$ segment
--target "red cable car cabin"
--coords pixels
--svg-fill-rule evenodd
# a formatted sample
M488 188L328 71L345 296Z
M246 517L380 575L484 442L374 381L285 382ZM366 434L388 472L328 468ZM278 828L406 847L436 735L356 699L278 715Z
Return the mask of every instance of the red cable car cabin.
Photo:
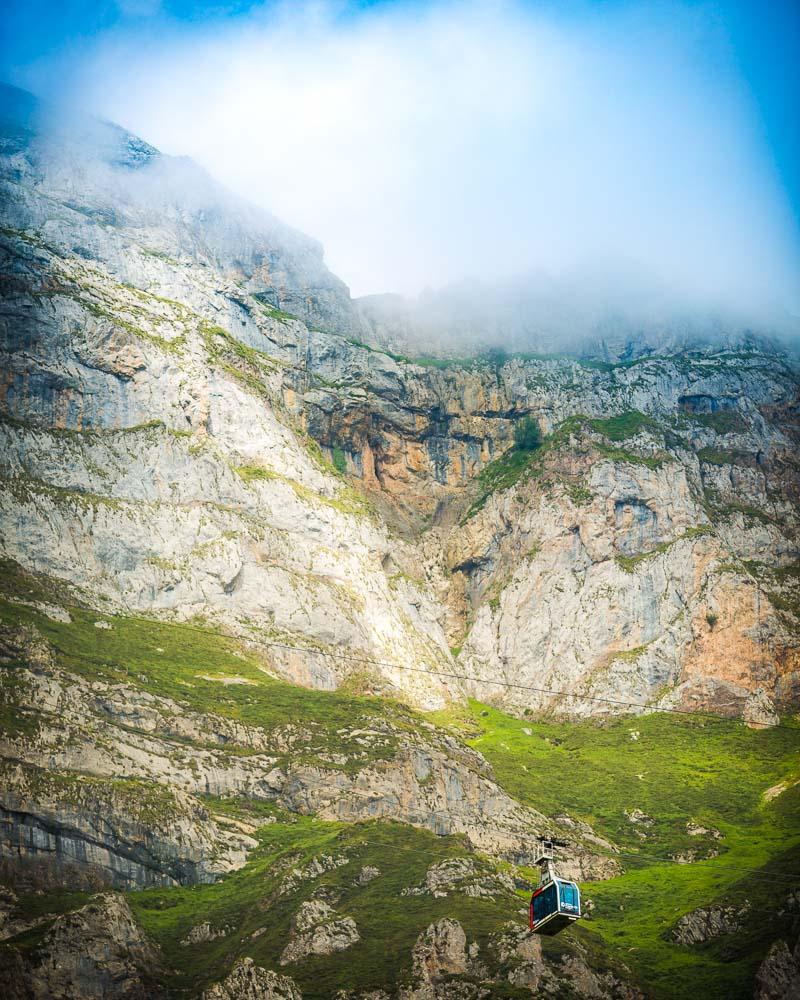
M579 888L575 883L556 878L546 882L534 891L530 903L529 923L531 932L547 935L554 935L581 917Z

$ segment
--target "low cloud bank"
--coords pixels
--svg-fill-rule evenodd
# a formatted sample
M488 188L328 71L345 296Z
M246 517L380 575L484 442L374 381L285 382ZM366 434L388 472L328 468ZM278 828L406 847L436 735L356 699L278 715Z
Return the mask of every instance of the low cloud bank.
M723 302L734 311L753 314L779 307L800 311L798 234L720 20L710 5L535 5L507 2L384 3L365 9L326 3L254 6L246 14L179 23L159 14L120 21L115 27L31 65L20 81L48 94L70 92L73 99L131 129L167 152L191 155L224 183L324 242L330 265L358 294L391 291L413 294L472 276L490 282L539 271L558 283L581 273L645 274L684 302Z

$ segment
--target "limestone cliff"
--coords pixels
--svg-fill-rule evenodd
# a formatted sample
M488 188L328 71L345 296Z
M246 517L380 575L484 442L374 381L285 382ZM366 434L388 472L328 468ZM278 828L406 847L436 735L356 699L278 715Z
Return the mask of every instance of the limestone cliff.
M0 394L3 490L0 513L5 554L27 567L70 582L118 608L216 620L242 635L280 642L269 653L273 669L300 683L329 688L364 668L418 704L434 706L461 692L460 682L404 670L411 666L474 676L473 692L497 694L479 681L494 676L538 689L559 689L558 708L579 712L605 709L585 696L643 703L713 705L767 716L798 699L795 599L797 376L788 358L756 350L656 357L620 364L513 357L429 367L366 348L345 335L354 330L349 298L305 238L244 209L183 161L173 161L115 127L68 123L36 130L36 112L8 97L2 152L4 381ZM513 427L531 414L547 436L541 454L523 470L509 459ZM502 696L519 710L552 704L551 695L518 689ZM462 648L456 672L450 647Z

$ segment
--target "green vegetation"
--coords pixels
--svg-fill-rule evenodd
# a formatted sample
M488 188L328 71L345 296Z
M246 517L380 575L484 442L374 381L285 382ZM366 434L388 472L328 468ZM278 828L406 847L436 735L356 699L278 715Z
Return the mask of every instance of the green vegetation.
M211 362L227 362L227 370L239 378L244 378L250 385L255 379L258 393L263 395L265 386L257 381L258 377L272 372L281 365L278 360L240 341L223 328L204 321L199 325ZM244 372L235 366L237 364L246 366Z
M634 436L643 430L660 430L659 425L654 419L638 411L627 411L616 416L606 419L592 419L588 421L591 428L611 441L619 442Z
M18 772L24 774L24 786L27 792L63 804L77 805L88 800L102 802L108 812L115 810L135 821L146 825L152 829L160 828L182 812L173 793L164 784L132 778L117 779L37 768L0 759L0 777L4 787L11 787Z
M186 341L185 333L169 339L145 330L141 327L123 318L118 311L112 312L96 303L82 298L77 298L81 305L89 312L99 318L106 319L115 326L124 330L136 338L147 341L167 353L179 353L185 345Z
M393 754L394 741L367 750L337 730L369 726L375 718L388 718L401 729L416 726L414 713L391 700L357 699L335 692L307 690L269 677L263 670L270 667L270 649L266 645L262 651L200 625L177 625L137 617L103 614L70 606L71 623L54 621L37 609L17 603L14 599L75 603L74 597L44 589L35 577L22 572L11 562L0 563L0 626L33 625L53 647L60 665L88 681L126 682L200 712L211 712L270 730L303 719L313 734L310 745L295 752L295 758L318 762L318 753L325 749L351 754L357 762ZM279 633L264 638L308 648L310 644ZM13 713L13 689L1 688L8 715ZM222 684L225 677L242 678L250 684ZM97 628L94 623L102 617L112 628ZM21 718L19 725L34 724Z
M284 478L277 473L262 466L250 465L236 466L235 471L244 481L248 483L260 481L270 481ZM286 482L292 482L287 479Z
M45 498L58 507L85 512L103 510L119 510L130 504L141 504L137 501L127 501L111 496L98 494L87 491L55 486L47 482L22 474L6 479L0 479L5 490L19 503L31 502L35 503Z
M299 499L308 504L326 506L343 514L359 517L370 517L374 515L374 509L369 500L354 487L347 484L338 484L336 497L331 497L318 493L298 481L285 476L263 466L246 465L234 467L237 474L247 483L262 481L278 481L287 484Z
M533 453L527 452L519 452L515 448L511 448L486 466L478 475L479 495L467 512L464 521L480 511L495 492L502 492L511 488L518 482L528 467Z
M180 266L179 262L174 258L162 251L142 246L139 249L140 253L146 256L154 258L176 267Z
M448 726L489 759L501 784L516 797L549 815L564 814L585 822L629 852L618 858L624 873L612 880L584 886L584 894L595 905L590 918L573 932L590 950L626 963L649 994L664 1000L679 997L750 998L755 969L774 938L791 933L793 918L784 901L800 877L800 786L792 787L767 803L763 793L782 782L789 786L800 777L800 728L750 730L741 724L718 719L658 714L575 724L514 719L493 708L472 701L467 710L434 714L434 721ZM703 947L685 948L668 940L668 932L682 914L715 903L739 903L748 898L758 913L742 934L720 938ZM700 860L684 866L656 859L692 852ZM647 826L630 822L628 815L637 808L653 819ZM711 832L691 837L686 826L690 820ZM763 880L750 869L780 878L783 885Z
M636 662L646 651L648 647L648 643L629 650L622 650L614 654L611 662L615 661L619 661L631 663Z
M253 296L261 310L270 318L285 324L291 322L295 322L300 321L298 317L272 305L265 293L254 293Z
M704 508L707 515L712 522L717 522L721 520L726 520L736 514L740 514L748 521L771 525L775 523L775 519L762 509L736 501L727 500L723 501L718 491L706 486L704 490Z
M711 535L713 534L713 528L709 525L700 525L687 528L681 537L685 539L691 539Z
M747 424L742 415L736 410L719 410L713 413L703 414L693 414L692 418L695 422L712 429L717 433L721 435L733 433L741 433L747 429Z
M688 528L682 534L673 540L664 542L650 550L629 556L617 555L615 559L617 565L627 573L633 573L640 564L652 558L669 550L672 545L684 540L692 540L713 533L713 529L708 526L701 525Z
M346 474L347 470L347 465L345 453L340 447L336 446L332 449L332 455L331 459L334 469L342 475Z
M775 567L769 564L752 560L743 560L730 568L731 572L745 573L752 579L756 580L767 595L773 607L784 614L800 619L800 562L796 561L781 567ZM796 629L797 623L788 620L787 624L789 628ZM719 566L719 572L724 571L727 567Z
M589 504L594 500L595 494L588 488L580 484L570 484L567 488L567 493L574 504L578 506L584 506Z
M329 1000L339 989L374 990L411 974L411 952L418 934L431 922L446 915L461 920L468 934L485 951L489 936L498 929L515 905L513 897L486 901L457 894L437 900L430 896L401 896L402 890L422 883L430 863L468 854L457 838L442 838L398 824L377 822L348 825L279 814L279 821L258 830L259 847L245 869L214 885L138 892L129 898L144 929L158 941L165 953L168 967L175 970L169 985L174 992L194 994L229 968L234 954L245 953L265 968L280 969L279 958L290 935L290 922L299 905L314 890L333 894L339 914L354 918L362 939L344 952L309 958L280 970L293 977L307 1000ZM295 890L279 893L287 874L321 855L346 859L346 863L310 881L299 881ZM202 918L213 926L234 928L232 936L194 946L180 946L180 942ZM356 884L356 876L365 865L376 868L381 874L366 886ZM490 866L479 862L479 869L490 870ZM522 990L507 995L524 997Z
M653 470L661 468L668 459L664 455L654 456L643 456L617 447L605 445L603 442L595 442L594 447L601 457L613 461L642 465Z
M627 573L633 573L640 564L668 550L672 543L670 542L664 542L650 550L630 556L618 555L615 558L617 565Z
M442 370L457 368L469 369L478 366L481 361L481 357L453 358L444 358L427 356L407 357L392 355L396 360L403 361L409 364L427 368L434 368Z
M425 368L432 368L442 370L457 368L469 369L481 364L480 356L456 358L428 356L408 356L395 353L387 349L375 347L354 338L349 337L345 339L354 346L371 353L382 354L401 364L407 364Z
M659 1000L694 996L699 988L711 1000L751 996L754 971L774 938L791 933L792 914L780 906L800 872L800 784L800 726L757 731L720 719L659 714L573 723L510 716L478 702L423 717L389 700L301 689L265 675L269 655L200 625L189 627L117 615L101 616L112 628L96 629L99 613L70 606L71 623L56 622L20 600L72 603L67 593L6 563L1 568L0 625L34 625L52 646L60 666L90 681L123 681L191 708L271 729L291 723L309 731L308 742L292 750L292 759L316 764L329 752L349 756L345 771L393 755L398 745L393 737L374 749L349 736L351 730L382 729L385 720L411 735L427 720L448 729L487 757L500 784L518 800L549 815L569 815L620 846L618 877L582 886L593 907L587 920L556 939L543 941L544 955L554 961L578 942L595 968L628 966L627 976ZM391 822L333 823L286 813L271 803L208 797L204 803L217 820L249 824L258 843L244 868L211 885L150 889L127 896L141 924L164 951L170 995L193 995L224 974L238 955L247 954L265 968L276 968L298 905L314 893L329 893L339 913L356 920L362 940L344 953L310 958L285 968L310 1000L328 998L341 988L369 991L410 975L410 952L418 934L435 919L454 916L488 956L488 941L508 921L518 921L523 893L481 900L456 892L444 897L402 895L403 890L421 884L431 863L469 854L462 842ZM131 813L152 824L170 816L175 807L170 792L151 783L42 774L62 798L89 794L122 801ZM668 933L682 913L715 903L738 903L747 898L758 915L741 934L689 949L670 942ZM54 913L83 904L85 895L59 893L21 899L18 908ZM345 862L309 881L297 880L281 892L286 875L323 854ZM215 928L229 928L225 937L188 947L179 944L194 925L206 920ZM4 723L16 700L12 655L1 687ZM351 690L369 690L373 680L367 671L353 673ZM364 886L355 878L366 864L381 874ZM784 584L794 582L800 574L795 564L778 571ZM663 860L674 855L695 856L695 863L679 865ZM249 684L225 686L209 678L245 678ZM489 873L496 866L471 854L480 871ZM786 880L785 886L760 880L754 871ZM647 814L645 824L630 821L634 809ZM617 655L632 660L643 654L641 647ZM227 753L249 753L246 747L227 745ZM768 800L763 793L778 787L787 789ZM23 736L30 720L17 711ZM35 947L37 931L19 941ZM706 830L693 837L689 821ZM508 997L530 995L508 987Z
M541 446L542 440L541 430L537 421L531 416L526 416L517 422L514 428L514 445L517 452L528 453L535 451Z
M709 464L721 466L732 464L747 464L751 456L744 452L704 447L697 451L697 456L700 461Z
M462 520L462 524L483 508L490 497L497 492L502 492L543 472L548 458L563 450L570 449L573 454L591 456L645 466L652 469L660 468L668 459L667 455L641 456L586 434L586 430L591 428L592 421L582 415L575 415L562 422L555 430L530 449L522 449L516 444L485 466L477 476L478 495ZM568 481L567 486L576 503L591 502L592 493L580 484ZM533 445L536 439L536 433L527 422L524 431ZM630 420L626 418L619 427L630 426ZM614 424L617 433L623 432ZM525 418L534 424L533 418Z
M595 359L580 357L562 352L514 352L508 357L515 360L537 362L561 362L565 364L577 366L590 370L606 372L627 368L653 360L649 358L640 358L632 361L616 362L607 362Z

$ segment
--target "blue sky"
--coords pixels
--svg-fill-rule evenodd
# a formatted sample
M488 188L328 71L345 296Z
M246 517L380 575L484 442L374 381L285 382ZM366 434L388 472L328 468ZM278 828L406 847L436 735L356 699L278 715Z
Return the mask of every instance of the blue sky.
M476 273L497 277L530 269L595 269L600 258L656 277L693 295L732 293L752 270L750 294L796 305L800 209L800 4L795 0L720 2L510 2L218 4L140 0L106 3L5 0L0 35L0 76L45 96L64 97L129 127L168 152L191 154L232 187L323 240L333 267L360 293L395 288L409 292Z

